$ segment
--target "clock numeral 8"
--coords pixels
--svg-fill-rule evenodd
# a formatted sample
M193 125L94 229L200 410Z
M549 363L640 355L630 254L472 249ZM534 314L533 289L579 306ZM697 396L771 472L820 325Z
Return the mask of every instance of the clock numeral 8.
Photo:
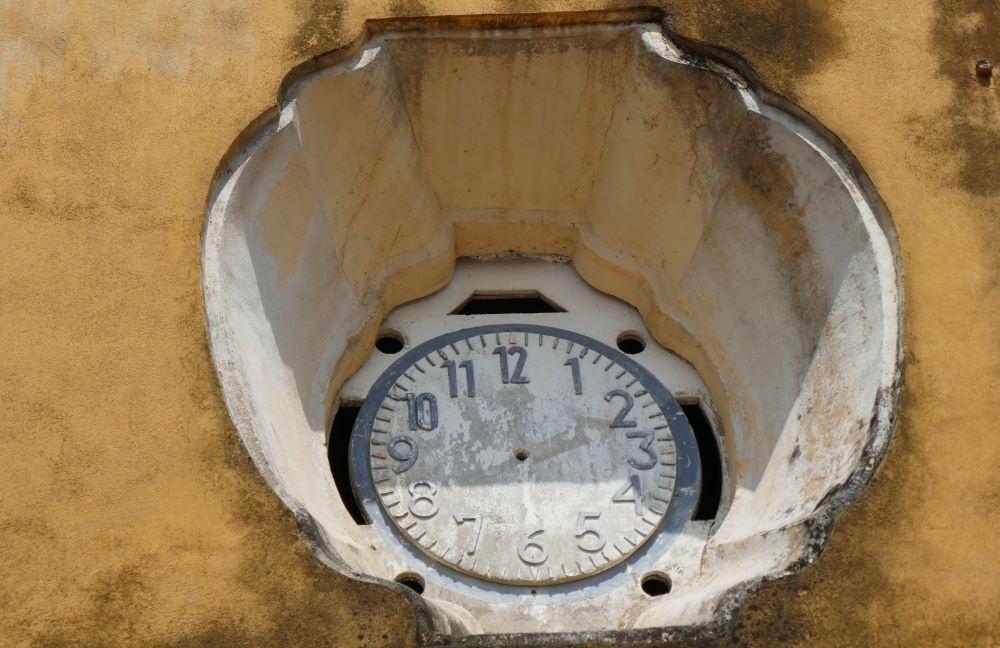
M408 506L409 512L416 517L425 519L430 518L437 514L438 510L438 505L433 499L437 492L438 487L435 483L428 481L420 481L412 483L408 488L411 498Z
M544 529L538 529L526 535L520 542L518 546L518 557L525 563L531 565L539 565L545 562L548 557L548 548L539 540L533 538L544 533Z

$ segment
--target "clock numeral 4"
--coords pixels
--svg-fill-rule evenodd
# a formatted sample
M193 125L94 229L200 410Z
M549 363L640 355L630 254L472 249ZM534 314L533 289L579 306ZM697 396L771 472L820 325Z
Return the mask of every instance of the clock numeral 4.
M530 533L523 537L518 546L518 557L525 563L531 565L539 565L545 562L548 557L548 550L541 540L534 538L544 533L544 529L539 529Z
M625 485L612 496L612 501L616 503L633 503L635 508L635 512L637 516L641 516L642 512L642 508L641 499L642 495L641 490L641 483L638 475L630 475L629 480ZM629 491L633 494L629 497Z
M577 532L574 537L581 541L578 544L578 548L583 551L590 553L594 553L602 550L606 544L606 538L602 532L595 527L587 524L588 520L598 520L602 514L598 512L581 512L578 517Z
M418 481L411 484L408 488L411 498L408 507L410 513L419 518L425 519L430 518L437 514L438 510L438 506L433 497L437 494L438 486L434 482L426 481Z
M437 428L438 424L438 409L436 397L432 394L428 393L423 393L417 394L411 393L407 393L408 413L409 430L418 430L431 431Z
M520 346L499 346L494 349L493 354L498 356L500 363L501 379L504 384L526 384L530 382L530 378L523 375L523 370L529 352L524 348ZM517 361L511 374L508 356L517 356Z
M457 398L459 390L457 369L461 368L465 370L466 387L466 395L473 399L476 395L474 370L472 360L467 360L463 361L456 366L455 361L449 360L441 364L448 372L449 393L451 398Z
M481 515L469 514L454 514L454 520L459 527L465 522L473 522L473 529L466 550L469 555L474 554L478 545L483 522Z

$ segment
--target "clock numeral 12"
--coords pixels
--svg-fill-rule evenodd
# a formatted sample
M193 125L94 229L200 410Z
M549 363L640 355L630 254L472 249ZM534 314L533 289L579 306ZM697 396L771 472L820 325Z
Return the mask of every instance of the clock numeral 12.
M528 354L527 350L520 346L499 346L494 349L493 354L499 356L501 375L501 379L504 384L526 384L530 382L530 379L522 374ZM518 357L512 373L510 371L508 356L518 355Z
M465 360L458 364L458 368L465 369L466 387L467 396L473 399L476 395L474 370L472 360ZM447 368L450 398L458 398L458 374L455 361L449 360L441 364L446 370Z

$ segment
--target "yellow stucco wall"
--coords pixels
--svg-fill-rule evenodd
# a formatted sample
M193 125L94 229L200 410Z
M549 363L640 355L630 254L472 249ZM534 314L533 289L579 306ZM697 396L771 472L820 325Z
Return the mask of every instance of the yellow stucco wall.
M405 601L376 587L353 583L320 565L298 536L294 521L259 477L228 420L208 355L199 282L200 239L206 196L217 164L239 133L274 102L279 82L292 66L356 38L366 17L607 8L626 3L574 2L357 2L305 0L121 3L29 0L4 3L0 16L0 529L0 645L163 645L260 644L411 645L416 641L413 618ZM972 66L982 56L1000 61L1000 4L957 0L798 2L662 2L672 25L681 35L730 49L748 61L767 87L794 100L840 137L864 166L893 214L901 244L905 277L907 363L899 428L879 475L860 500L843 515L822 559L801 574L767 585L748 601L727 642L752 645L996 645L1000 640L1000 428L1000 250L1000 88L977 83Z

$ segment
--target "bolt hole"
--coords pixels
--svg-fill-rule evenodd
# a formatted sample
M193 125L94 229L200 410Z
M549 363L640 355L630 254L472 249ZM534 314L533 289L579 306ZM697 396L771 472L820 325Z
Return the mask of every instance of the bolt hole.
M520 448L514 451L514 456L517 460L522 462L526 460L529 456L529 452L524 448Z
M671 581L667 575L660 573L651 573L644 576L641 582L641 587L645 594L653 597L665 595L671 591Z
M424 581L422 577L413 573L405 573L398 575L395 579L395 581L409 588L418 594L422 594L424 591Z
M617 347L623 352L630 355L634 355L642 352L645 348L646 344L643 338L638 334L630 332L625 332L620 335L617 340Z
M376 348L381 352L387 354L395 354L400 352L404 347L405 341L403 336L399 332L391 330L384 330L379 335L375 343Z

